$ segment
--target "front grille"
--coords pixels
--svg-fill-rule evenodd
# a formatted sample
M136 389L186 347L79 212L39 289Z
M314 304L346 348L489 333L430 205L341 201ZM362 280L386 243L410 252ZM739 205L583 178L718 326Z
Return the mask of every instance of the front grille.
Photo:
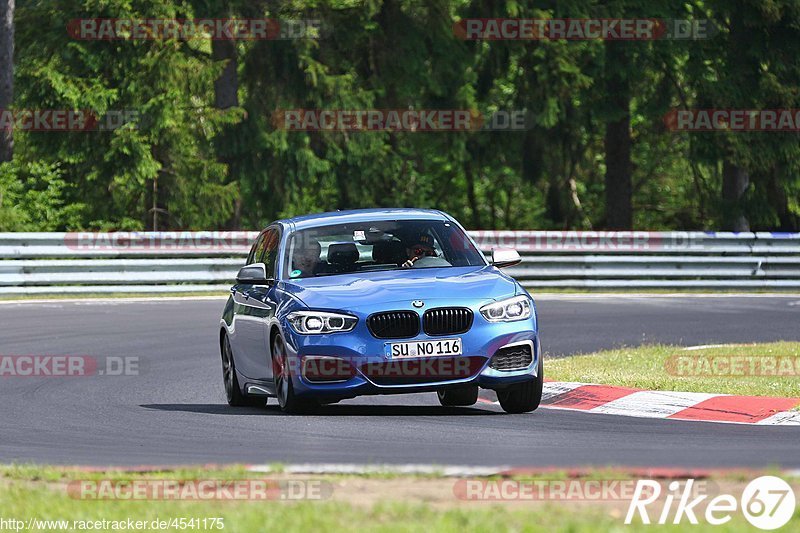
M420 326L419 321L419 315L411 311L392 311L379 313L370 316L367 321L368 328L374 337L387 339L394 338L410 338L418 335Z
M528 367L533 361L530 344L524 344L502 348L495 353L490 362L489 366L494 369L500 371L510 371L523 369Z
M448 335L465 333L471 328L473 321L473 311L467 308L435 308L427 311L423 317L423 328L426 334L433 336Z

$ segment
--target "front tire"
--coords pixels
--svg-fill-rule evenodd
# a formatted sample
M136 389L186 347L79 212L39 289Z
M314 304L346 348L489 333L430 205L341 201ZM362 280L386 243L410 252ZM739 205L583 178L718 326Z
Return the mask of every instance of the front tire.
M540 354L538 369L538 376L533 380L513 385L503 390L497 391L498 399L503 410L509 413L515 414L529 412L536 410L539 406L542 398L544 376L543 367L543 359Z
M467 385L461 387L437 390L437 395L441 405L449 407L458 406L470 406L476 404L478 397L478 385Z
M293 385L290 366L288 360L286 349L280 334L277 334L273 340L272 346L273 376L275 386L275 390L279 405L282 411L288 414L296 414L309 411L315 404L311 399L301 398L295 395Z
M229 339L227 334L225 334L222 341L221 352L223 372L223 378L227 401L229 405L234 407L249 406L258 406L263 407L266 403L266 399L261 397L246 395L242 391L238 381L233 354Z

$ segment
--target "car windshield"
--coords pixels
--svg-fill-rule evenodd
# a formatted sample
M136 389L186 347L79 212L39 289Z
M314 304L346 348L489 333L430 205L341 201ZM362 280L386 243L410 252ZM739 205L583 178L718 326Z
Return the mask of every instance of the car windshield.
M293 234L288 244L285 268L289 279L298 279L361 272L395 270L409 268L431 268L481 266L486 264L483 256L459 227L451 222L432 220L391 220L323 226L298 231Z

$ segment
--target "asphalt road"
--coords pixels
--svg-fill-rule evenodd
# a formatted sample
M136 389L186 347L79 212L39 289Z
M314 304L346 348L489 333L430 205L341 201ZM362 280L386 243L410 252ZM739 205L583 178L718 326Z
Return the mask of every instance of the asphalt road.
M130 376L54 377L0 377L0 463L18 462L99 465L226 463L401 463L544 466L597 465L716 467L800 466L800 428L762 427L646 419L542 409L529 415L503 415L498 406L481 404L473 408L443 409L432 394L359 398L325 408L313 416L285 416L276 409L274 399L268 408L230 408L225 404L216 339L222 300L138 302L15 303L0 305L0 355L39 354L139 357L139 374ZM684 345L800 339L800 297L597 297L563 296L538 300L544 347L549 354L558 356L616 346L660 342Z

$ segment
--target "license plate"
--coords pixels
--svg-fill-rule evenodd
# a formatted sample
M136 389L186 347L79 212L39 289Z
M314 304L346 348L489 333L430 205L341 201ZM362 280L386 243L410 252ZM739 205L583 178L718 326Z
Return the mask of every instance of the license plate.
M460 338L453 339L443 339L432 341L417 341L393 343L389 344L391 358L396 359L426 357L455 356L462 354L462 343Z

